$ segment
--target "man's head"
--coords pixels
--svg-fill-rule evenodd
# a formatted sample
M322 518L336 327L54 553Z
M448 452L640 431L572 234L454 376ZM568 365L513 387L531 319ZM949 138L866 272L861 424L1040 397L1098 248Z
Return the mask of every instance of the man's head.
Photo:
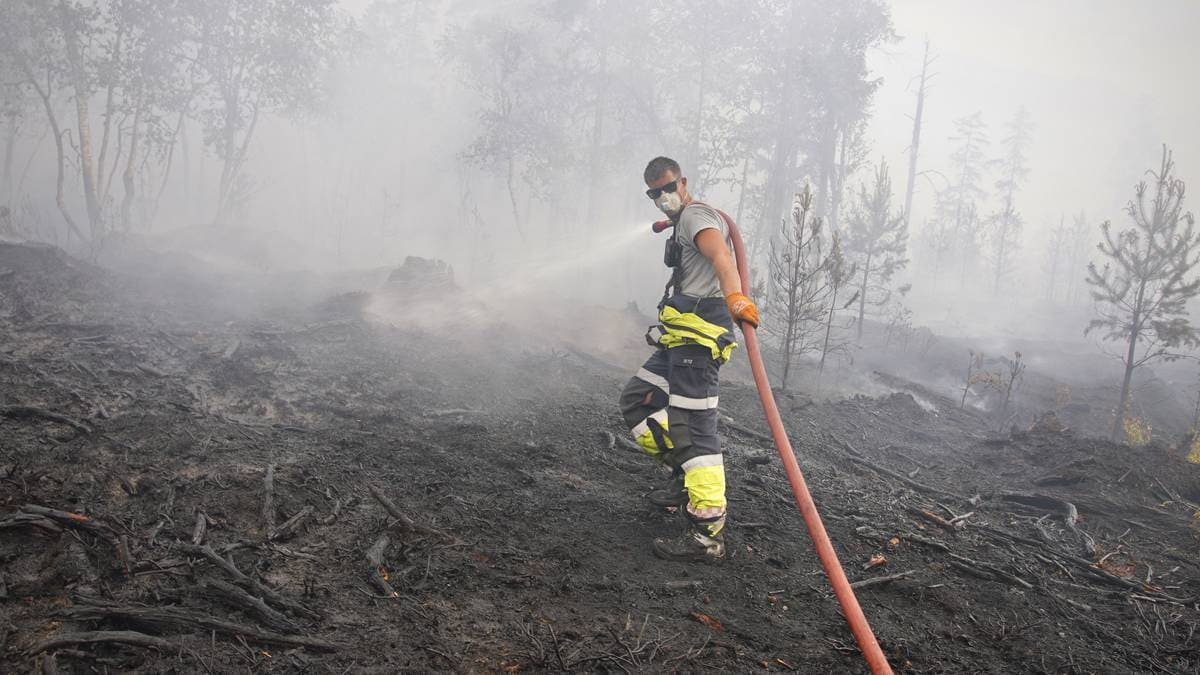
M655 158L648 163L644 172L644 179L648 188L646 192L647 196L652 199L658 208L669 217L673 219L679 216L682 210L691 200L686 188L687 184L687 178L681 176L681 170L679 164L670 158L660 156Z

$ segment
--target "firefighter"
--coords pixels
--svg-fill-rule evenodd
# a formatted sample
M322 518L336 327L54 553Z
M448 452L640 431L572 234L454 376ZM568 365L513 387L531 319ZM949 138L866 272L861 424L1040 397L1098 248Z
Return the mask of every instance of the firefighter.
M644 173L647 195L674 225L664 261L674 269L659 309L659 325L651 327L646 340L657 349L622 390L619 408L637 443L651 456L672 469L671 481L647 496L657 506L683 508L688 524L683 536L654 539L655 555L669 560L710 561L724 557L723 538L727 505L723 456L717 431L718 373L734 348L734 321L758 325L758 309L742 289L734 259L728 224L723 213L690 197L678 163L664 156L649 161Z

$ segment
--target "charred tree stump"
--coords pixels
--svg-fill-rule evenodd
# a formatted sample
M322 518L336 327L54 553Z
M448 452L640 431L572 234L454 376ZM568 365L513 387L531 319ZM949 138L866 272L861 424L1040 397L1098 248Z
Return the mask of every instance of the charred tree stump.
M367 567L367 575L373 586L388 598L396 598L400 596L389 583L390 576L384 563L385 556L390 540L387 534L382 534L366 553Z

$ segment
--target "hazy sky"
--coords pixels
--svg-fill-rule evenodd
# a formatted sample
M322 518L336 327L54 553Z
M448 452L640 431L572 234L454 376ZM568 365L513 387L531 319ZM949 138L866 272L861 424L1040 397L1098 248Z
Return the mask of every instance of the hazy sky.
M920 169L948 173L954 120L981 110L992 141L990 156L999 157L1005 124L1022 104L1028 108L1035 127L1029 160L1031 174L1016 205L1027 221L1023 238L1029 261L1026 272L1039 274L1047 229L1064 213L1069 217L1083 209L1093 224L1108 218L1123 226L1122 206L1133 196L1133 186L1158 159L1162 142L1175 150L1179 177L1200 182L1200 95L1192 69L1200 60L1200 46L1191 33L1200 26L1200 0L1154 0L1137 4L1131 0L895 0L890 5L899 40L869 55L873 74L882 79L869 132L873 162L883 155L889 160L897 191L902 191L907 177L907 150L915 101L912 81L919 72L924 37L930 38L934 76L927 100ZM918 231L932 204L934 188L945 181L932 173L918 181L913 228ZM347 11L358 16L371 0L340 0ZM985 186L990 192L996 175L988 175ZM993 201L983 207L984 214L996 206ZM869 178L866 170L854 182Z
M887 156L898 186L904 185L914 99L911 79L919 72L924 37L930 38L936 73L927 101L921 166L946 171L954 119L982 110L993 144L993 154L998 154L1003 126L1021 104L1028 106L1036 127L1030 161L1033 172L1020 207L1027 219L1026 239L1035 239L1060 213L1086 210L1092 219L1117 218L1142 172L1157 162L1160 144L1168 143L1175 151L1180 177L1200 181L1200 90L1193 67L1200 62L1200 43L1193 34L1200 28L1200 0L1004 0L896 0L890 3L899 42L871 55L870 66L885 81L878 94L871 132L874 157ZM932 183L919 181L915 225L931 203ZM370 0L341 0L347 10L358 15Z
M896 167L897 182L903 185L915 98L910 79L919 72L925 35L937 60L931 70L937 74L927 100L921 152L923 168L947 169L953 120L979 110L988 124L996 155L1004 124L1021 104L1027 105L1036 126L1030 160L1032 175L1018 206L1027 218L1026 240L1037 237L1060 212L1085 209L1093 219L1120 218L1119 208L1133 196L1132 187L1144 170L1157 162L1162 142L1173 148L1181 178L1200 181L1200 93L1193 68L1200 62L1200 45L1193 34L1200 25L1200 2L1193 0L1157 0L1142 3L1114 0L1008 0L1004 2L928 0L898 0L892 3L894 25L903 40L872 56L871 66L885 81L878 95L871 133L876 155L885 154ZM932 184L922 180L915 211L918 219L931 204Z

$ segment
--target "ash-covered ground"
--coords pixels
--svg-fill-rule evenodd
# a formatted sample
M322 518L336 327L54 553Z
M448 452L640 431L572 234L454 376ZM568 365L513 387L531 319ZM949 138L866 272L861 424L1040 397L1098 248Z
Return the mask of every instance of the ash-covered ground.
M0 657L6 672L530 672L862 671L866 670L812 550L780 465L766 439L756 394L732 365L721 395L731 500L728 560L718 565L691 566L654 559L648 540L683 526L678 516L653 508L642 497L664 474L627 447L614 398L643 351L640 317L592 312L602 323L545 331L509 316L467 312L448 321L427 323L367 286L293 283L288 292L257 293L240 282L169 264L134 275L100 269L51 248L0 244ZM1200 565L1196 556L1200 470L1164 442L1137 449L1085 436L1095 429L1068 420L1029 428L1053 383L1030 389L1020 416L1000 420L951 398L953 389L911 372L860 373L883 394L821 402L790 394L780 397L786 422L830 534L893 668L903 672L1198 672Z

